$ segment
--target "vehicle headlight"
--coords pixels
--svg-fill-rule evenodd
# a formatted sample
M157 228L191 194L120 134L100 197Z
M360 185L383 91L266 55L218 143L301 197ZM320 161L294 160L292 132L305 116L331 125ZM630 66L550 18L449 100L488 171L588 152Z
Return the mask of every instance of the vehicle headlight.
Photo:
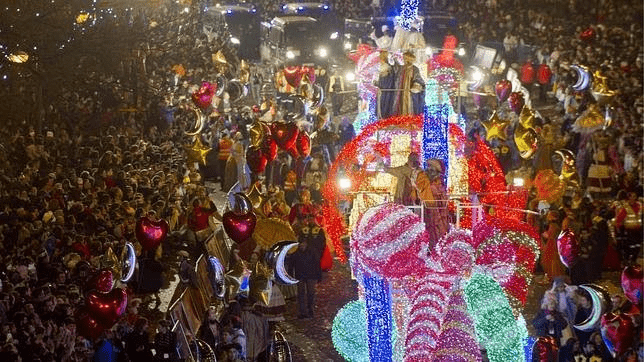
M344 177L342 177L338 179L338 185L342 190L346 190L351 188L351 179Z
M286 53L286 57L289 59L294 59L295 57L295 53L293 51L289 50Z
M344 49L346 50L350 50L353 46L354 45L350 42L345 42L344 45Z
M328 56L328 51L325 47L321 47L318 49L318 53L320 57L324 58Z
M351 82L355 81L355 73L348 71L345 75L345 77L346 81Z
M337 39L339 35L340 34L336 31L337 32L333 32L330 36L330 39L333 40Z

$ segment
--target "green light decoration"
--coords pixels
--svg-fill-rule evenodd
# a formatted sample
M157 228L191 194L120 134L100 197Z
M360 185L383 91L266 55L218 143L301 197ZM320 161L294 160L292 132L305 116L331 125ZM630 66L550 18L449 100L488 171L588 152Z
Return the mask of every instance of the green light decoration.
M367 331L367 323L366 306L364 300L358 300L349 302L339 310L334 319L331 333L334 346L340 355L348 362L370 362ZM396 331L394 324L391 335L392 340L391 344L395 345Z
M464 287L465 297L468 312L474 321L479 344L486 349L488 357L491 362L521 362L525 361L523 346L524 342L525 331L515 319L508 300L502 288L492 277L475 272Z

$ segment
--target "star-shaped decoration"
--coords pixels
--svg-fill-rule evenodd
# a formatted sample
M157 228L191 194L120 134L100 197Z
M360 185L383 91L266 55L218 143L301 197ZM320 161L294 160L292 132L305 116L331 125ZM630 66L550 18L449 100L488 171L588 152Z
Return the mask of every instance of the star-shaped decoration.
M225 276L225 281L228 291L228 298L232 299L239 294L243 294L248 295L249 289L249 280L252 272L248 269L246 263L242 260L238 260L234 265L231 270L228 271Z
M263 194L262 194L257 185L258 184L253 184L253 185L249 191L246 195L251 202L252 205L255 212L262 212L261 208L262 204L266 201L267 197Z
M498 138L502 140L506 140L507 136L505 131L508 125L509 125L509 121L501 120L496 111L495 110L487 122L482 121L481 123L486 130L486 138L488 141L495 138Z
M211 148L204 145L201 141L200 137L197 136L193 144L185 146L187 153L187 158L189 162L198 162L202 164L202 165L206 165L206 159L207 155L211 150Z

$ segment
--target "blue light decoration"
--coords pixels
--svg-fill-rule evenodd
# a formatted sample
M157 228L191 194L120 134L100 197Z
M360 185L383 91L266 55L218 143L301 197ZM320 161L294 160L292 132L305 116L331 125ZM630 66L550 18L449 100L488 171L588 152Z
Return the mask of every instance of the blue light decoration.
M405 30L410 31L411 29L411 24L417 19L418 13L419 0L403 0L401 4L400 21L399 25Z
M515 319L508 300L501 286L490 276L475 272L464 287L464 294L469 314L473 319L478 340L481 346L486 349L489 362L525 362L524 339L520 327Z
M363 276L364 294L367 313L367 329L369 352L369 359L372 361L387 362L392 361L392 327L393 321L391 311L391 294L388 282L384 278L377 276Z
M348 362L369 362L369 353L367 331L367 319L365 302L363 299L349 302L338 311L333 321L331 334L333 345L340 355ZM395 344L395 340L397 336L394 324L394 333L392 333L392 344Z
M449 165L448 132L448 126L450 114L453 111L449 102L449 98L441 95L441 88L435 79L429 78L426 83L425 102L423 128L423 151L422 149L423 165L427 159L440 159L443 163L445 172L444 179L444 183L447 184Z
M362 108L363 110L358 113L353 123L356 134L360 134L364 127L377 121L377 101L375 95L366 87L360 83L358 83L358 94L362 95L361 101L365 103Z
M524 347L524 351L525 361L528 362L532 362L532 357L534 345L535 345L536 339L535 337L529 337L525 340Z
M369 352L366 325L367 321L365 305L364 301L360 300L356 301L352 301L348 303L338 311L333 321L331 336L333 344L342 357L348 361L355 362L369 361Z

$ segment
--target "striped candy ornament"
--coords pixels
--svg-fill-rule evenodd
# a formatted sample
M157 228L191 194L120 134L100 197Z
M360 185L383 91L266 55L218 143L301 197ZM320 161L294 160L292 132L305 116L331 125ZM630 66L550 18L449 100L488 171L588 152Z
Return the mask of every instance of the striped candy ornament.
M446 314L441 329L437 347L433 354L432 362L458 362L481 361L482 359L480 348L476 337L474 323L467 311L467 307L462 290L459 289L452 294L449 299Z
M414 283L409 283L406 289L410 294L411 306L409 314L405 345L406 346L405 361L409 362L416 361L430 361L433 352L437 345L439 331L446 312L446 308L451 291L456 280L456 276L452 274L448 274L432 273Z
M387 203L368 209L359 219L353 232L351 240L351 249L360 265L373 272L385 278L401 278L412 275L421 276L425 269L424 263L418 256L427 238L425 227L418 216L401 204Z

